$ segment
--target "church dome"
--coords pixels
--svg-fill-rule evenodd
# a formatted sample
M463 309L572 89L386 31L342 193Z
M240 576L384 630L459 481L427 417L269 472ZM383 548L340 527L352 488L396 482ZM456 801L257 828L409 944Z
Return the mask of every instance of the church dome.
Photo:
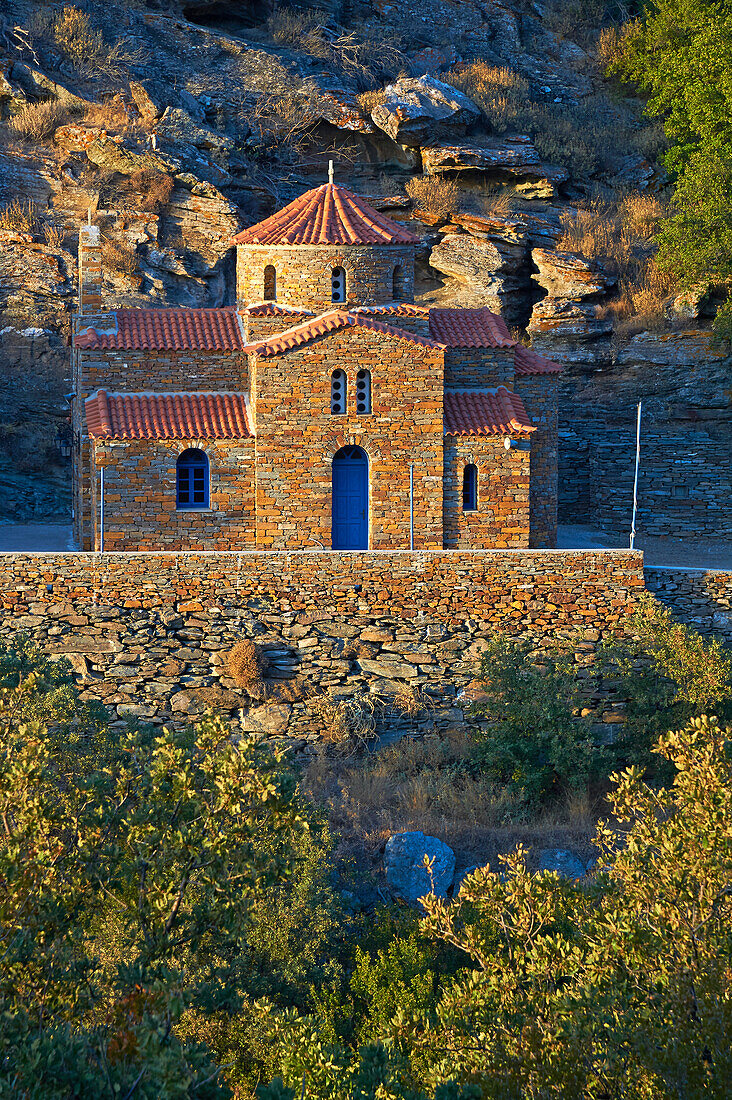
M236 235L231 242L237 245L237 301L247 307L264 300L320 313L335 306L349 308L412 300L414 292L414 253L418 238L410 231L374 209L362 197L331 181L307 192L271 216Z
M232 239L235 244L277 245L368 245L417 244L417 238L410 232L374 209L363 199L341 185L326 183L305 193L279 211L257 224L242 231Z

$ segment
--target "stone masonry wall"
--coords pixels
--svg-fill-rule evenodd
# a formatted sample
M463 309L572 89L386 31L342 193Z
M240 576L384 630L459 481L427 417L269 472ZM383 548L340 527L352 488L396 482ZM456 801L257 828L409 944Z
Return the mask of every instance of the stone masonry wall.
M512 349L474 348L447 348L445 354L445 386L452 387L492 388L505 385L508 389L514 389L514 365Z
M729 440L712 439L702 426L690 426L685 432L646 427L642 432L638 490L637 530L639 534L654 537L681 537L685 532L693 538L732 539L732 445ZM635 458L635 426L628 425L624 430L619 428L611 441L603 431L603 437L587 446L587 465L589 485L589 513L592 521L602 529L613 532L629 532L632 520L633 486Z
M80 548L92 550L91 512L90 453L85 421L84 399L99 389L124 392L157 392L214 391L223 390L247 392L249 384L249 365L247 356L231 352L104 350L87 351L76 349L72 352L75 398L73 414L74 451L73 456L75 493L73 502L74 516L74 535ZM84 318L81 323L89 323L90 318Z
M514 389L521 397L531 420L537 429L531 440L531 527L530 546L534 548L551 548L556 546L557 540L558 450L557 383L555 376L521 376L516 378Z
M529 490L530 444L505 450L502 438L495 439L478 436L468 437L451 437L444 439L444 511L445 547L456 549L529 547ZM478 506L476 511L463 511L462 495L464 467L473 462L478 466Z
M414 247L410 245L360 246L302 246L282 247L247 245L238 245L237 250L237 300L241 304L260 302L264 299L264 268L271 265L276 270L276 299L278 303L305 307L321 313L337 308L346 309L350 306L384 304L394 300L394 270L400 266L403 275L399 300L411 303L414 297ZM337 266L346 270L346 302L338 304L332 302L331 272Z
M670 608L675 618L692 626L705 636L714 635L732 646L732 571L675 568L647 567L645 571L646 585L649 591Z
M540 644L561 637L574 637L581 667L605 632L620 627L643 587L642 555L625 551L580 552L481 551L412 553L277 553L0 555L0 637L25 630L53 655L71 660L84 696L102 699L120 720L133 716L157 723L189 720L213 705L234 724L299 747L324 736L321 701L369 701L387 727L447 726L461 721L487 632L496 629L531 636ZM263 683L244 692L226 675L226 653L241 638L253 638L269 667ZM408 719L398 699L407 693L416 701L417 713Z
M369 460L369 524L371 549L409 549L409 464L414 463L415 513L415 548L442 548L443 421L442 417L443 351L361 327L342 329L275 357L257 359L253 372L256 431L257 495L257 545L264 549L302 548L305 539L326 548L331 545L332 458L341 447L354 444L364 448ZM334 369L346 370L348 389L348 415L330 414L331 375ZM372 414L355 414L356 374L362 367L371 371Z
M100 500L99 469L104 466L104 551L177 549L181 550L254 549L256 542L255 505L254 439L244 440L146 440L97 442L93 450L92 485L94 548L100 550ZM188 447L204 451L209 459L210 487L209 508L176 510L176 459Z

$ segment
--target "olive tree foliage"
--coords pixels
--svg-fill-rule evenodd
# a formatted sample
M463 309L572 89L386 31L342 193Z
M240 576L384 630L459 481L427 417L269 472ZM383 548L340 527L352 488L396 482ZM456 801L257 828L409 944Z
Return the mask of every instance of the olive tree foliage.
M619 51L610 71L639 87L648 97L647 112L662 117L672 143L665 162L676 178L675 214L660 231L659 261L688 285L723 282L732 277L732 56L732 11L726 0L648 0L641 17L624 28Z
M0 656L0 804L0 1095L46 1098L78 1096L201 1097L229 1095L208 1052L199 1044L178 1039L175 1025L186 1007L210 1005L228 996L226 963L246 941L248 915L257 892L287 875L290 850L284 840L307 830L293 777L245 736L235 745L221 720L210 718L186 731L130 730L118 739L89 721L87 709L74 695L69 667L53 668L23 647ZM54 721L53 692L62 702L62 722Z
M614 777L610 819L597 827L598 871L588 880L574 882L551 873L530 874L522 847L502 858L500 867L478 869L466 878L456 899L425 898L422 931L438 943L459 949L468 964L444 985L432 1011L397 1011L387 1033L356 1054L333 1042L315 1018L284 1014L272 1020L282 1050L283 1080L276 1089L300 1090L304 1079L306 1095L324 1099L375 1095L374 1079L379 1079L380 1097L414 1097L457 1093L464 1087L476 1088L483 1100L523 1100L527 1097L583 1097L587 1100L726 1097L732 1073L732 730L721 728L715 718L701 717L659 739L656 750L674 767L675 777L668 789L651 786L637 767Z

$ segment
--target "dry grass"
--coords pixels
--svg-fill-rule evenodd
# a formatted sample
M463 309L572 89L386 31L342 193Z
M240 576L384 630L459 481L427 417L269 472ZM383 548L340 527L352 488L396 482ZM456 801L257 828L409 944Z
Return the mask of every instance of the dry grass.
M580 254L586 258L600 261L618 275L618 296L598 310L598 317L612 319L616 333L624 337L646 330L657 331L665 325L665 305L677 287L672 277L658 268L654 255L653 239L666 213L666 206L659 197L645 193L629 193L622 197L616 206L595 197L586 207L573 212L565 212L562 217L563 232L557 243L557 249Z
M35 235L41 231L42 223L39 208L36 203L31 200L24 200L16 199L0 208L0 229Z
M338 700L327 697L316 697L310 700L310 708L320 718L322 735L325 743L335 749L339 755L352 756L358 753L376 737L376 703L372 696L356 695L350 698Z
M36 143L42 143L51 138L57 128L69 119L72 113L68 105L63 104L57 100L48 100L37 103L27 105L10 119L9 126L17 134Z
M75 69L81 74L89 77L100 76L115 79L125 75L130 64L145 60L145 54L138 48L130 49L118 41L111 47L107 45L100 31L94 26L88 13L72 5L67 5L59 10L37 10L28 22L29 34L34 42L41 40L53 43Z
M361 110L365 117L370 117L373 111L379 106L386 101L387 97L384 90L371 90L360 93L355 97Z
M43 234L46 244L51 248L58 249L62 247L64 242L66 233L64 227L54 224L46 223L43 228Z
M264 688L263 678L266 668L266 663L261 652L255 643L248 638L236 643L227 656L226 665L228 673L238 686L250 693L254 691L258 693Z
M458 730L442 735L432 734L418 741L404 736L397 744L377 751L357 761L339 758L324 750L312 760L303 777L303 788L313 799L327 806L332 827L338 838L340 854L364 863L376 863L383 844L394 831L421 830L446 842L456 851L459 866L494 861L497 854L511 849L518 841L542 847L569 847L591 854L589 839L596 819L595 804L588 791L569 796L556 808L529 821L505 791L474 772L471 760L474 746L466 732Z
M454 180L440 177L422 176L409 179L406 184L406 192L412 200L418 212L426 214L440 221L447 221L458 210L460 194L458 186Z
M309 142L310 133L319 120L316 89L306 86L301 91L278 94L261 94L253 102L241 106L240 114L256 138L263 158L291 162L300 161Z
M373 28L366 26L344 28L333 23L329 14L319 9L307 10L281 7L274 10L267 23L269 32L276 43L307 54L322 61L326 61L351 78L365 91L376 82L393 77L405 67L405 58L398 42L376 36Z
M129 113L122 100L116 96L100 104L91 104L84 110L83 121L88 125L101 128L109 132L118 133L124 133L130 128L131 122Z
M146 211L157 212L169 202L174 189L174 181L172 177L164 173L149 171L141 171L132 175L128 178L126 191L135 193L135 204L137 208Z
M457 65L442 77L445 81L464 93L480 107L493 129L500 133L517 126L520 114L530 96L530 85L520 74L510 68L493 66L482 60Z
M102 269L128 278L132 278L138 273L138 265L136 248L126 242L119 242L107 239L102 243Z

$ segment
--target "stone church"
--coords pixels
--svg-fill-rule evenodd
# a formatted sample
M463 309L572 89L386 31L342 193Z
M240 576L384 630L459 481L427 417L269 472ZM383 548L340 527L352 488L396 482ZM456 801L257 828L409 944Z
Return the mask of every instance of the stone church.
M502 319L485 309L432 308L414 304L415 235L346 188L330 182L304 194L282 210L237 235L237 306L219 308L105 309L102 302L101 239L97 226L80 230L80 309L73 337L74 525L79 547L89 550L401 550L554 547L556 539L557 489L557 380L560 367L513 340Z

